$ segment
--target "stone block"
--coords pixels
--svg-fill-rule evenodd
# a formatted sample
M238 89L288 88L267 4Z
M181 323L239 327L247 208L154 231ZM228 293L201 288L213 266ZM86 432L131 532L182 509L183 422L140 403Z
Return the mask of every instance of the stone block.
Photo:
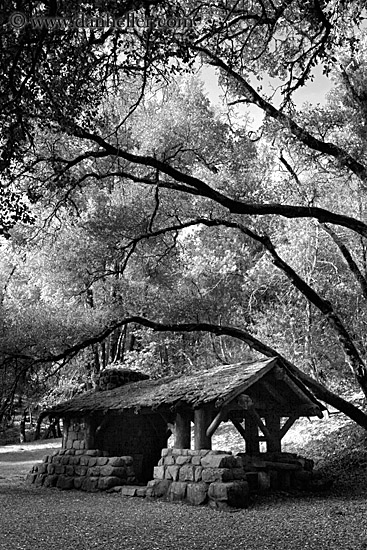
M100 475L105 476L111 476L118 477L121 479L126 479L127 477L126 468L122 467L116 467L112 466L108 465L100 467Z
M237 462L235 458L231 455L224 455L220 454L212 455L214 454L209 454L201 458L201 465L205 468L233 468L237 467Z
M191 457L191 463L196 466L200 466L201 464L201 460L203 458L199 455L195 455Z
M57 480L56 487L63 490L69 490L74 488L74 481L72 477L68 477L63 475L59 475Z
M121 493L121 491L123 487L124 486L118 485L113 487L112 487L106 491L106 492L110 494L113 493Z
M72 448L76 450L80 450L82 448L81 445L82 442L78 440L74 440L72 444Z
M200 482L202 479L202 475L203 467L201 466L194 466L194 481L196 482Z
M89 457L87 456L81 456L80 459L80 465L83 466L88 466L89 464Z
M82 482L81 489L88 492L96 492L99 490L98 487L98 483L101 478L85 477Z
M200 505L205 504L208 498L208 485L205 483L188 483L187 488L186 497L189 503L193 505Z
M176 457L175 463L180 466L187 464L191 462L191 456L183 456L181 455Z
M44 481L44 487L56 487L58 479L58 476L56 475L47 475Z
M73 446L73 440L69 439L68 438L65 445L66 447L66 449L71 449Z
M146 495L147 487L138 487L136 492L136 496L142 498L146 497Z
M54 464L61 464L61 457L59 455L55 455L54 457L53 455L52 462Z
M169 493L172 482L168 480L163 480L155 479L150 481L149 480L146 490L146 496L149 498L160 498L165 496Z
M271 485L269 472L260 471L256 474L258 474L258 491L261 492L265 492L269 490Z
M75 450L75 454L76 456L80 456L84 454L84 450Z
M69 456L65 455L61 458L61 464L66 465L70 464L69 463Z
M108 460L108 465L118 467L123 467L126 465L124 457L110 457Z
M155 466L153 471L153 475L154 479L159 479L163 480L165 477L165 466Z
M172 448L172 452L171 453L172 455L177 457L178 456L188 456L190 450L186 449Z
M43 463L38 466L38 472L39 474L43 474L47 473L47 464L45 463Z
M30 474L27 474L26 478L26 482L31 484L35 482L37 475L32 473L28 473Z
M84 454L91 457L97 457L99 453L98 454L98 450L94 449L89 449L91 450L86 450Z
M233 480L233 475L231 469L225 468L204 468L202 472L202 481L209 483L217 481L226 482Z
M161 465L170 466L175 464L175 457L171 455L168 455L164 457L163 456L161 460L163 461Z
M135 472L133 467L131 466L127 466L126 469L126 475L129 477L135 476Z
M102 491L105 491L112 488L113 487L122 485L122 483L121 479L115 476L111 476L107 477L103 477L95 478L93 479L97 479L97 488Z
M93 467L96 466L97 462L97 457L88 457L88 465L89 467Z
M128 486L121 487L121 496L129 497L133 497L136 496L137 491L137 487L136 486L126 485Z
M87 474L88 476L93 477L98 477L100 476L101 468L98 466L94 466L89 468L88 467Z
M173 466L167 466L165 473L165 479L173 480L174 481L178 481L179 477L179 473L180 467L176 465L171 465Z
M72 456L71 458L70 456L69 464L72 465L79 465L80 461L80 458L77 456Z
M185 464L180 468L179 473L179 481L184 481L193 482L195 478L194 477L195 467L189 464Z
M187 486L188 484L185 482L176 481L178 482L172 482L169 489L168 496L169 500L172 501L180 501L185 500L186 496Z
M233 481L227 483L215 482L209 485L208 495L211 500L218 501L225 501L229 507L244 508L249 505L249 487L247 481Z
M200 456L200 450L190 449L188 449L188 455L193 457L196 456Z
M209 454L214 455L232 455L232 451L222 450L209 450Z
M74 479L74 488L78 490L80 490L82 486L83 480L83 478L81 477L77 477L75 478Z
M106 457L97 457L97 463L96 461L97 466L103 466L107 464L108 462L108 458Z
M56 464L55 467L55 474L59 475L63 475L65 472L65 466L64 466L60 464Z
M170 448L163 448L161 452L161 456L164 457L165 457L172 454L172 449Z
M123 457L119 457L124 460L125 466L132 466L134 462L134 460L132 456L121 456Z
M69 456L74 456L76 452L75 449L70 449L68 450L67 450L65 454Z
M75 466L75 474L78 476L86 476L87 474L88 468L85 466L77 465L79 466Z
M65 468L65 474L68 476L74 476L75 472L75 467L72 465L67 465Z

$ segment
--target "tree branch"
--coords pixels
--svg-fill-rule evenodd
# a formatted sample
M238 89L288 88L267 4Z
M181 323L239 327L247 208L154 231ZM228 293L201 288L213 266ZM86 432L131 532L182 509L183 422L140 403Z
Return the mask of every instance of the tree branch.
M238 73L213 52L202 46L194 45L193 48L207 57L213 65L221 69L230 77L239 84L243 90L246 97L245 102L249 100L263 110L267 115L276 120L284 127L288 128L291 133L302 143L312 149L333 157L343 166L352 171L362 182L367 183L367 168L344 149L332 143L325 142L315 137L306 130L297 124L292 118L273 106L273 105L259 95L251 85Z
M350 252L346 246L339 237L330 227L325 224L321 224L322 228L329 234L339 249L345 260L349 268L353 274L356 280L359 284L361 288L364 297L367 299L367 280L352 257Z
M159 323L140 316L131 316L115 322L105 329L98 335L85 340L56 355L51 355L41 360L38 360L39 363L54 361L59 361L66 358L69 355L76 355L78 352L104 340L116 329L131 323L135 323L146 327L158 332L205 332L213 334L217 336L227 336L235 338L243 342L252 349L257 351L267 357L277 357L283 366L292 374L298 377L313 393L315 397L334 407L344 413L362 427L367 429L367 415L358 408L335 394L314 379L304 373L295 366L274 349L259 340L244 330L231 326L224 326L206 323L185 323L181 324Z

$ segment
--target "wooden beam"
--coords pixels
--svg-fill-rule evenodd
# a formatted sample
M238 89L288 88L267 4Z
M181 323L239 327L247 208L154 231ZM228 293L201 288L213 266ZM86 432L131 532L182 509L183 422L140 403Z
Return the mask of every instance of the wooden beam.
M246 431L244 427L242 425L237 419L230 417L231 422L246 442Z
M253 375L243 384L234 390L227 398L223 400L218 398L215 404L217 408L220 406L224 406L228 404L232 401L239 395L244 392L247 388L255 384L259 380L276 365L278 358L273 358L259 371Z
M267 442L272 446L276 447L277 446L277 442L276 440L263 422L260 416L254 408L253 408L248 411L248 413L255 421L260 428L263 433L265 437Z
M211 437L207 435L207 430L212 422L213 412L212 406L207 405L194 410L194 446L195 450L206 449L211 449Z
M182 411L177 411L173 428L174 432L174 448L191 449L191 421L190 416L186 413Z
M259 435L258 424L255 417L248 411L245 414L245 429L246 451L249 454L256 454L260 453L260 442Z
M282 439L293 425L295 422L299 417L295 415L296 416L290 416L280 430L280 438Z
M271 437L267 442L267 452L280 452L281 450L280 424L280 416L275 414L265 416L266 427L270 433Z
M222 407L209 426L206 432L207 437L212 437L216 430L222 422L226 420L228 416L228 410L226 407Z

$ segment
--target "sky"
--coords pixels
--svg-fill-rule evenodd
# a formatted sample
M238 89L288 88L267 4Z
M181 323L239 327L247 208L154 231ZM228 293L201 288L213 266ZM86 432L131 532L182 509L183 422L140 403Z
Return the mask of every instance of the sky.
M313 68L314 80L302 88L295 92L294 97L295 104L299 108L307 102L313 105L324 104L328 93L332 87L332 81L322 74L322 66ZM204 88L207 95L213 105L221 105L221 97L224 93L218 84L218 79L214 68L210 66L204 66L200 72L200 76L204 82ZM253 121L249 129L256 130L261 124L263 116L262 110L254 105L249 107L241 107L239 110L239 115L249 112L250 116ZM280 96L278 93L278 100L279 102Z

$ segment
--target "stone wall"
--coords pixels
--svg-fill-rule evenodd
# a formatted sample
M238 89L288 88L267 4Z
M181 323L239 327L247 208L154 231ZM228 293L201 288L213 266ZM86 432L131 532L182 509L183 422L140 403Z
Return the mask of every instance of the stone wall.
M313 461L298 456L294 454L277 452L251 456L243 453L234 456L231 452L183 449L163 449L158 465L154 469L154 479L149 482L146 493L148 497L155 498L164 497L171 501L181 500L195 505L206 504L218 508L224 508L229 506L242 507L248 506L250 495L275 490L283 490L287 491L311 489L314 482L313 469Z
M72 449L77 450L84 450L86 447L86 423L84 419L77 419L65 420L64 418L63 425L63 440L62 445L63 449L68 450Z
M146 482L153 478L153 469L160 457L162 448L166 446L168 436L166 423L158 414L142 415L127 411L123 414L109 415L105 416L99 415L92 417L64 419L63 438L63 450L86 450L90 445L94 448L103 449L110 456L132 456L134 461L135 474L139 482ZM92 446L88 441L93 433L95 433Z
M135 474L133 466L133 458L129 456L109 457L106 452L95 450L80 450L71 449L67 450L61 450L44 457L42 464L35 465L28 475L26 479L28 483L33 483L37 486L54 487L61 489L77 489L94 492L108 490L114 487L132 484L136 482Z

